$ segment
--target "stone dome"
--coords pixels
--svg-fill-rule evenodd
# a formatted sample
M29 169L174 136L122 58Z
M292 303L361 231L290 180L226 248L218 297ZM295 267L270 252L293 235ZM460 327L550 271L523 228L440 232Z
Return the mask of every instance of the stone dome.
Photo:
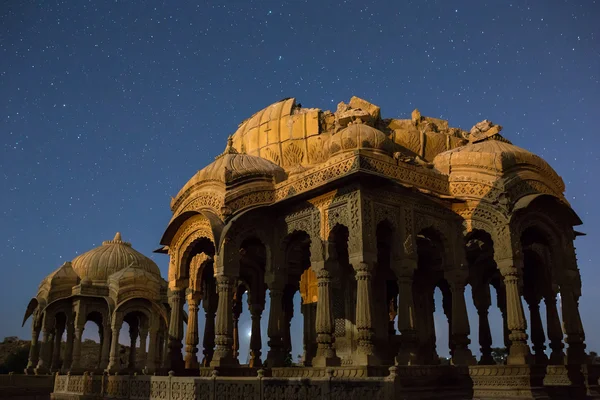
M393 142L389 139L385 133L368 125L360 123L353 123L335 134L331 137L327 144L329 155L332 156L342 151L359 149L363 148L371 149L386 153L390 155L393 148Z
M498 133L491 137L440 153L433 160L434 167L441 172L451 176L451 181L453 181L452 175L464 175L459 172L479 170L492 177L505 177L514 173L528 171L538 177L537 180L542 181L558 196L562 197L565 187L563 180L544 159L524 149L514 145Z
M101 281L107 281L109 276L115 273L131 266L135 268L140 269L160 277L160 271L156 263L147 257L132 248L130 243L122 241L121 234L117 232L113 240L105 241L100 246L78 256L72 262L72 268L82 280Z
M286 179L286 172L276 164L266 159L260 157L238 152L233 146L232 138L230 136L226 149L221 155L217 156L213 162L198 172L186 183L177 196L177 199L186 192L191 187L200 183L209 182L216 182L224 184L229 184L244 178L263 178L274 179L276 183L280 182Z

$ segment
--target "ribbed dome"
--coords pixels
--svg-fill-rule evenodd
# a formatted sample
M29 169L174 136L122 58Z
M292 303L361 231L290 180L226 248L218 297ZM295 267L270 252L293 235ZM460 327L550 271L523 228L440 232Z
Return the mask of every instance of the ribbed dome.
M278 183L286 179L286 174L284 170L276 164L263 158L238 152L232 145L232 138L230 137L225 151L220 155L216 157L215 161L196 173L184 186L176 197L178 198L191 187L199 183L212 181L227 184L231 183L239 179L255 177L272 178Z
M328 143L328 150L330 156L342 151L366 148L378 150L390 154L393 147L393 142L383 132L365 124L355 123L334 134L330 139Z
M105 241L100 246L78 256L72 262L72 267L82 280L102 281L106 281L109 276L130 266L149 272L160 277L160 271L157 265L150 259L132 248L130 243L122 241L121 234L117 232L113 240Z
M498 134L493 137L471 144L469 144L438 154L433 161L435 168L443 173L448 174L452 173L452 168L479 168L498 173L500 175L509 170L515 168L524 168L531 167L554 182L555 188L559 194L565 191L564 183L560 177L547 162L540 157L524 149L514 145Z

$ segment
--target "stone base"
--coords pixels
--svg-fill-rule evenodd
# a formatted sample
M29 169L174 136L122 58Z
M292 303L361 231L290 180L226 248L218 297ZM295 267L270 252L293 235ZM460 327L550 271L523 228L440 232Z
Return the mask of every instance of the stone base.
M541 366L513 365L497 365L493 366L473 366L469 367L469 373L473 383L473 399L502 399L506 398L529 399L547 399L548 397L544 384L545 367Z
M139 400L159 399L164 400L214 400L219 399L264 400L294 399L299 400L329 400L348 399L387 400L448 399L452 400L479 399L497 400L506 399L597 399L599 369L594 366L465 366L439 365L435 366L405 366L383 367L355 366L333 367L288 367L265 369L238 367L200 368L196 377L145 375L56 375L52 398L58 400L88 399Z

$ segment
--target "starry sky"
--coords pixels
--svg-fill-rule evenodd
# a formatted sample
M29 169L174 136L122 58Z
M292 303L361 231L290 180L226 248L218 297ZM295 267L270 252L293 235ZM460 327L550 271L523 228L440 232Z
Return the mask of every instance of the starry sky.
M425 115L449 120L451 125L468 130L484 117L504 126L503 134L514 143L544 157L566 181L568 199L584 222L581 230L588 235L575 241L583 280L582 316L589 350L600 351L600 321L594 308L600 301L597 243L600 232L597 174L600 170L598 128L600 121L600 2L596 0L432 1L255 1L78 1L2 1L0 8L0 261L3 274L0 283L0 338L11 335L29 337L29 324L21 328L21 318L40 281L61 264L113 237L117 230L140 251L154 259L166 277L168 261L166 255L152 254L170 218L169 201L190 177L224 149L226 139L243 119L283 97L296 97L304 106L335 110L337 103L355 95L381 106L383 117L408 118L416 106ZM447 355L447 325L437 306L436 321L439 355ZM301 318L294 318L294 357L301 350ZM498 313L491 313L495 347L501 345ZM476 313L469 306L473 342L477 341ZM249 328L248 312L240 324Z

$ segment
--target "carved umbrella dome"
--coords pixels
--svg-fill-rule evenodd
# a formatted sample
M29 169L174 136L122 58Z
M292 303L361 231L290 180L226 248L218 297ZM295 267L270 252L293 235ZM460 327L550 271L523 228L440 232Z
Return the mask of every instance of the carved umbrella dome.
M433 161L435 168L450 177L451 189L453 182L461 181L464 176L469 173L478 172L480 180L494 182L503 179L504 183L495 185L495 189L503 190L510 186L515 186L519 184L526 186L528 191L548 192L566 202L563 194L565 187L563 180L545 160L529 151L514 145L498 133L503 128L486 120L474 126L469 137L469 143L465 145L438 154Z
M156 263L131 247L131 243L122 241L121 235L118 231L113 240L104 241L102 245L80 255L72 260L72 268L83 281L107 281L109 276L132 265L153 275L160 277L160 271Z
M328 147L329 155L332 156L336 154L347 150L366 149L370 149L391 155L393 147L393 142L389 139L385 133L364 123L353 123L333 135L328 142Z
M266 159L256 156L249 155L244 152L239 152L233 147L233 138L229 136L227 145L223 153L216 157L214 161L210 164L196 173L182 188L172 202L172 206L178 202L184 199L198 186L202 184L216 183L222 185L232 185L246 181L259 180L278 183L286 179L286 173L281 167Z

